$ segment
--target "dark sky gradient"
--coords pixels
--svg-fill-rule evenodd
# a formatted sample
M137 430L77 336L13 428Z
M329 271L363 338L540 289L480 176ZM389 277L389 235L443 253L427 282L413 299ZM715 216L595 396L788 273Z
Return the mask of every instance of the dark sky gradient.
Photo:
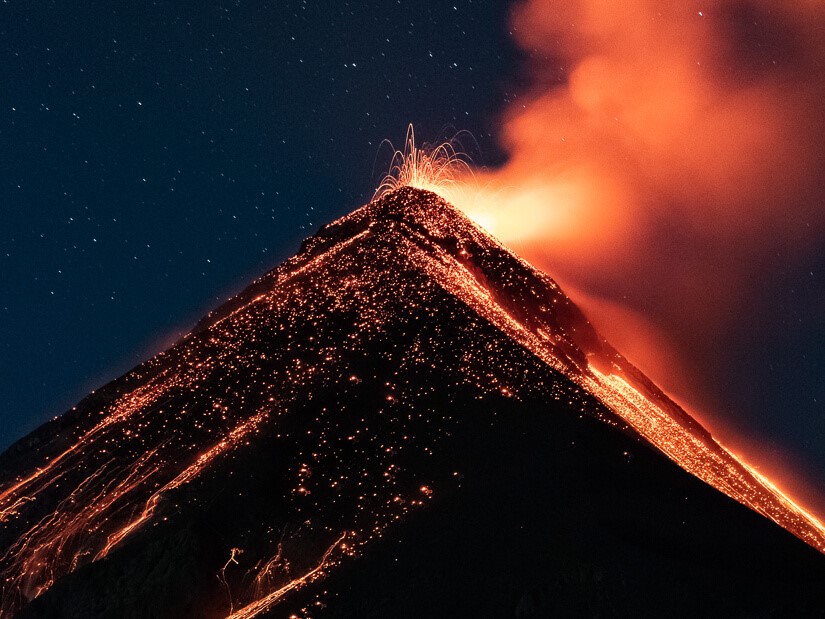
M415 123L418 136L433 140L466 128L479 143L470 149L480 163L494 166L503 160L494 137L502 113L524 89L526 65L508 36L508 1L465 0L437 3L413 1L303 2L28 2L9 0L0 4L0 231L0 364L1 448L77 402L82 396L172 343L209 309L288 256L317 228L367 201L386 167L388 151L375 160L384 137L401 143L408 122ZM768 436L798 455L814 478L825 479L825 418L820 413L825 395L825 298L821 287L825 258L778 277L780 288L765 291L760 321L746 321L723 354L732 360L713 388L730 394L731 410L747 410L754 437Z

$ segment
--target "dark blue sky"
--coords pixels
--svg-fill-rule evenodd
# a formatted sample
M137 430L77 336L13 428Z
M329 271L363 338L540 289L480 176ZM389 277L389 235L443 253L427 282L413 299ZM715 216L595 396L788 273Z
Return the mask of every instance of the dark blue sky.
M384 137L401 143L408 122L415 123L419 137L434 140L468 129L479 142L473 153L481 164L496 165L502 158L493 136L504 108L524 89L527 69L508 36L508 3L502 0L310 2L28 2L9 0L0 4L0 279L3 292L0 301L0 449L73 404L90 391L169 345L204 313L291 254L318 227L367 201L386 167L388 151L378 152ZM825 418L820 413L825 395L825 305L821 284L824 250L810 264L772 279L781 285L765 292L759 320L746 317L714 363L724 366L711 390L727 394L730 408L721 414L795 452L816 478L825 479Z
M456 127L474 132L487 163L497 156L489 132L514 86L517 54L506 38L506 3L462 0L446 3L392 2L82 2L12 2L0 4L0 229L0 274L4 291L0 305L0 405L3 409L0 448L74 404L82 396L171 343L209 309L294 252L300 240L320 226L367 201L387 165L387 150L374 166L382 139L402 142L407 123L414 122L420 135L434 139Z

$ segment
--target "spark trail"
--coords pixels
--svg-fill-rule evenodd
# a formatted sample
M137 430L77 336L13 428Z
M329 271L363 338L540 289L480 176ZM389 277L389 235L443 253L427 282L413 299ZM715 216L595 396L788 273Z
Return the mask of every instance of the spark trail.
M455 201L459 191L463 191L473 177L473 172L467 156L456 147L457 137L436 146L420 145L416 144L414 127L411 123L408 127L403 149L395 149L388 170L375 192L373 202L403 187L410 187L430 191L437 194L451 202Z
M287 594L323 577L327 571L335 565L333 554L337 549L346 550L344 543L348 533L344 532L324 553L318 563L311 569L302 575L291 580L277 589L271 591L261 598L228 615L226 619L251 619L271 609Z

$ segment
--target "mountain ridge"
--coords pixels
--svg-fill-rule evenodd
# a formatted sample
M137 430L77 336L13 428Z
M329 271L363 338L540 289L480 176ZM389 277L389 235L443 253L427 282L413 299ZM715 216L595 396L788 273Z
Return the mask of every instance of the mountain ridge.
M602 339L552 279L513 254L434 194L404 187L320 229L295 255L209 314L178 343L82 401L71 413L42 427L0 458L5 484L0 487L0 543L4 593L1 616L53 616L62 603L87 610L97 594L88 585L101 577L104 591L115 579L103 576L113 570L136 589L125 600L139 599L141 587L124 575L137 568L154 587L149 567L160 539L188 539L160 564L184 565L194 579L188 590L200 592L215 612L196 611L202 616L251 617L277 611L283 600L361 556L386 534L462 483L461 458L441 448L473 428L468 445L484 444L484 425L500 428L506 412L529 406L557 410L566 421L550 418L540 423L576 428L576 418L592 418L652 448L726 493L817 543L817 529L715 442L709 434ZM207 530L224 530L212 541L189 528L202 520ZM157 616L188 616L172 604ZM482 422L472 417L479 407L495 411ZM200 514L200 505L210 506L214 514ZM513 456L514 442L502 457ZM537 459L541 444L532 440ZM236 564L247 572L233 575Z

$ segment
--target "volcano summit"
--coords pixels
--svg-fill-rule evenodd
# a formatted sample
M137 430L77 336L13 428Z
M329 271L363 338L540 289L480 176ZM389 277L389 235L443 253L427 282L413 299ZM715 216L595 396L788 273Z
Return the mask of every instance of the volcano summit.
M0 528L1 617L201 617L212 618L290 617L811 616L825 610L825 527L727 450L608 344L550 278L515 256L436 194L402 187L323 228L286 261L206 317L176 345L90 395L68 412L19 441L0 457Z

